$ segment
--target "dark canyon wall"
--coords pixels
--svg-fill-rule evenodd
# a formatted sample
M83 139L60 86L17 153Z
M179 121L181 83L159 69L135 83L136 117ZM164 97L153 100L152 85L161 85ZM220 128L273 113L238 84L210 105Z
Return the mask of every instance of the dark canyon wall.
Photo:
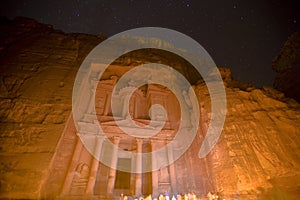
M300 29L298 31L291 35L285 43L283 47L277 57L273 60L272 67L277 73L274 84L274 87L280 91L286 94L287 97L295 98L299 103L300 99L300 78L299 80L300 74Z

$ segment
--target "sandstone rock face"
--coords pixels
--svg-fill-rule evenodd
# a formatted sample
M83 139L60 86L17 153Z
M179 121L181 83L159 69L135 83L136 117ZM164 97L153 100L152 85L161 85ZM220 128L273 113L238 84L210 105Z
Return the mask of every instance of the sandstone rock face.
M282 98L282 94L271 88L255 89L249 89L249 91L244 91L237 88L227 88L227 116L223 131L220 140L207 159L211 166L211 175L217 189L222 191L228 197L241 196L240 199L250 199L259 193L262 197L265 192L275 199L285 195L292 199L299 195L296 191L300 188L297 182L299 179L299 153L297 153L299 134L299 106L295 101ZM207 93L204 86L198 85L197 87L200 101L207 102ZM209 103L206 107L209 107Z
M300 81L299 77L300 75L300 30L292 35L285 43L282 49L278 55L274 60L272 64L273 69L278 73L275 79L274 83L274 87L279 90L286 94L287 97L295 98L299 103L300 99L300 87L299 89Z
M55 151L56 146L71 110L71 97L74 78L78 68L82 60L89 51L103 39L102 37L72 34L67 35L59 31L54 30L49 26L41 24L29 19L19 18L13 21L1 20L0 57L0 115L1 123L0 127L1 143L1 175L0 198L39 198L40 189L45 179L49 165Z
M91 49L105 38L101 36L78 34L66 34L28 19L19 18L13 21L2 19L0 45L0 124L1 147L0 184L0 198L31 199L43 198L47 199L60 198L107 198L108 189L114 189L111 179L115 172L100 163L97 165L90 153L83 147L78 137L71 114L71 99L74 80L79 66ZM206 85L188 70L189 64L182 59L170 54L153 50L145 50L148 52L133 52L115 61L111 69L104 78L101 88L112 89L114 82L111 76L122 75L123 70L142 63L159 62L172 66L184 74L192 83L198 83L193 87L199 100L200 114L199 130L190 148L171 166L141 176L133 175L129 187L130 194L134 194L137 189L146 193L170 191L179 193L194 192L203 199L209 191L218 192L219 196L229 199L255 199L259 198L288 199L299 199L300 160L299 147L300 105L294 100L287 98L281 93L271 88L258 89L248 84L243 84L232 80L229 69L219 68L226 85L227 103L227 114L225 124L219 141L207 157L199 159L198 153L211 118L210 99ZM108 138L128 150L145 152L155 148L150 140L141 144L139 140L126 138L111 121L110 108L104 109L102 96L98 96L100 113L98 119L109 133ZM130 112L138 118L136 123L146 123L144 112ZM165 130L156 140L166 137L169 132ZM168 129L177 128L170 123ZM146 106L137 104L138 109ZM141 181L145 186L138 188ZM95 185L88 184L95 179ZM166 91L161 88L153 91ZM127 178L127 174L118 174ZM111 152L107 157L113 157Z

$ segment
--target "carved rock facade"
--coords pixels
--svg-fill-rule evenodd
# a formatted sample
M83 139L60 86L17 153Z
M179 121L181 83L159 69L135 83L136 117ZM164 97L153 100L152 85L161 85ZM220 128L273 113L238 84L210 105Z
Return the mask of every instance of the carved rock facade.
M200 128L190 148L172 165L145 174L123 173L112 169L98 162L84 147L77 136L78 131L75 127L71 116L71 97L75 75L82 60L91 49L101 41L102 37L78 34L65 34L50 27L25 19L18 19L12 22L6 22L1 25L1 42L0 74L1 78L0 91L0 117L1 121L0 132L1 139L0 198L22 199L27 198L87 198L91 197L109 198L122 192L134 195L140 193L158 193L162 192L179 193L194 192L199 196L205 196L208 191L218 192L224 198L256 199L260 197L287 198L294 199L299 198L299 173L300 169L299 156L299 126L300 118L299 104L293 100L285 98L283 94L270 88L259 89L238 84L230 79L230 70L220 68L222 76L226 83L227 105L227 116L223 132L213 151L203 159L198 159L198 153L210 121L211 114L209 94L205 85L200 82L193 86L199 101L200 115ZM164 88L153 85L147 88L141 88L131 99L129 112L137 125L146 125L149 121L148 114L149 102L158 95L161 102L174 117L170 117L159 137L141 140L123 134L112 120L110 107L107 100L118 76L131 67L117 65L96 85L107 92L100 92L95 97L96 120L100 122L107 134L103 136L89 136L94 149L94 154L101 156L115 165L119 163L130 166L152 166L156 161L118 154L114 151L104 152L108 140L127 151L138 152L149 152L156 148L160 148L170 141L177 128L178 113L172 106L169 111L168 105L177 105L171 92ZM174 65L189 77L186 64L170 56ZM83 131L90 132L91 125L85 126L91 111L86 108L87 112L80 125ZM141 56L135 59L129 56L122 58L131 65L147 58L144 54L137 54ZM170 158L175 148L165 150L165 157ZM126 112L120 109L120 119L126 119ZM160 60L159 54L153 59Z
M196 137L187 152L171 165L149 172L140 174L117 171L100 163L83 147L81 142L76 135L80 131L93 133L91 124L86 124L83 117L79 130L75 129L71 118L68 122L58 147L46 186L45 196L57 195L62 198L89 197L112 198L122 193L133 196L143 194L157 195L167 191L172 194L193 192L199 197L205 197L209 191L218 192L223 198L241 198L254 199L258 197L271 196L277 197L284 196L294 198L297 194L299 174L298 148L299 120L299 105L292 100L283 98L282 94L270 88L258 89L250 88L246 91L235 88L226 88L228 104L226 122L220 140L210 154L202 159L198 158L198 153L209 124L211 115L209 94L205 84L199 84L194 87L199 101L200 113L199 129ZM127 157L115 151L105 147L106 141L110 141L119 147L127 151L142 152L149 152L162 147L171 140L174 135L179 117L179 107L169 91L165 88L149 85L148 90L136 91L130 100L129 113L138 125L148 125L149 118L144 112L148 107L146 102L153 98L166 107L171 116L162 131L155 137L140 139L126 135L116 124L112 118L110 105L105 103L110 97L113 87L116 82L116 76L111 79L103 80L98 83L98 88L103 88L100 93L109 95L95 97L97 118L106 135L89 135L94 144L95 154L103 157L115 166L127 163L132 167L141 167L152 166L162 159L169 159L177 148L166 149L165 156L152 158ZM126 116L120 112L120 120L126 120ZM223 76L229 72L225 69L220 69ZM124 95L125 86L118 94ZM150 96L153 92L161 98ZM68 155L65 148L69 149ZM85 118L89 117L88 112ZM146 131L140 128L141 132Z

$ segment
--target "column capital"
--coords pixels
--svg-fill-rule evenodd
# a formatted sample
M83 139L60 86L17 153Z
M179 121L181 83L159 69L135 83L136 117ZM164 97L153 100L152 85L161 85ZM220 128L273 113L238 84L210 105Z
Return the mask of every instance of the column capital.
M138 143L142 144L144 140L143 138L135 138L137 143Z
M116 145L118 145L120 141L121 138L118 136L113 136L112 140L113 138L113 143Z
M149 143L153 144L157 142L157 139L154 139L152 138L148 140L151 142Z
M141 138L136 138L137 150L138 154L139 153L142 151L143 139Z

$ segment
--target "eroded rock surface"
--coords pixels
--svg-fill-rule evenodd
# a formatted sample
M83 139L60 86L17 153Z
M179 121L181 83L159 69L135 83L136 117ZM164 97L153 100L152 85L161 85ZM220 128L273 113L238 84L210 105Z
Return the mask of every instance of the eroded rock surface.
M1 175L0 198L35 198L39 197L39 193L55 150L57 144L71 110L71 96L74 79L78 68L82 60L93 47L103 40L103 37L80 34L65 34L52 28L51 26L40 24L33 20L24 18L18 18L13 21L9 21L6 19L1 19L0 56L0 112L1 162L0 171Z

